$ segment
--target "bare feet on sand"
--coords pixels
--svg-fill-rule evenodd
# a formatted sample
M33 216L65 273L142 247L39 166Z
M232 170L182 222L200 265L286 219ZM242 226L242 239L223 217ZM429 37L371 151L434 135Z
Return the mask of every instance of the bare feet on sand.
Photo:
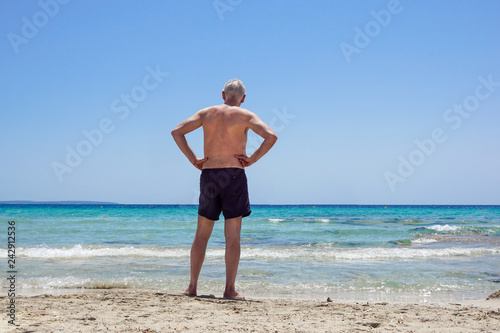
M183 292L180 294L187 296L197 296L197 295L196 291L190 291L189 288L187 289Z
M233 292L224 292L223 298L228 299L234 299L241 300L245 300L245 297L237 292L235 291L231 291ZM187 296L197 296L197 294L196 290L193 290L189 288L180 294Z
M224 296L222 296L226 299L230 299L245 300L245 297L236 292L232 293L224 293Z

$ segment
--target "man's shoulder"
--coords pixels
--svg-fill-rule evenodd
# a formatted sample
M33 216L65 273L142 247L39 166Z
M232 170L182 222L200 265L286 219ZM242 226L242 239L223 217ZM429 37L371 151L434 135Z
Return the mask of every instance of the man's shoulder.
M213 106L209 106L202 109L197 112L199 113L206 113L216 111L220 109L218 104Z
M212 105L214 106L209 106L202 109L198 111L198 113L203 114L219 112L224 110L224 105Z
M206 107L200 110L196 113L202 120L206 118L208 116L213 115L218 112L219 108L218 110L217 106L209 106L211 107Z
M232 106L228 108L230 111L236 114L238 114L244 117L251 117L255 115L254 113L247 109L240 107L236 106Z
M239 115L247 117L253 117L255 114L249 110L241 107L235 106L230 106L223 104L219 105L216 105L207 107L198 111L201 114L212 114L222 112L231 113L229 114Z

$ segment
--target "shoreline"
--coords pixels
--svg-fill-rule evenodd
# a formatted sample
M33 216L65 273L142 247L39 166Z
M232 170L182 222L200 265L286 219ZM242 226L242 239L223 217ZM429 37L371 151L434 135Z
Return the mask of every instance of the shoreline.
M493 332L500 327L500 298L451 303L375 302L330 300L308 300L261 298L249 298L245 301L231 300L203 295L191 297L165 291L149 290L114 289L99 290L95 289L90 292L56 295L45 294L33 296L16 296L16 326L8 324L8 318L5 312L0 315L0 331L13 332L38 331L64 332L75 331L76 326L79 332L164 332L168 331L203 332L223 331L230 332L263 332L274 331L327 332L368 331L375 329L379 332L434 332L457 332ZM0 299L3 303L7 302L7 297L2 295Z
M291 294L278 292L278 293L261 292L257 293L246 290L240 286L237 290L248 298L254 300L279 300L302 301L322 301L328 298L338 302L351 303L356 303L367 302L374 303L387 302L393 304L412 303L425 305L432 304L444 304L455 303L472 304L484 302L487 297L500 292L500 290L491 294L491 291L483 295L478 296L462 297L455 295L434 293L431 295L421 295L417 293L407 292L380 293L370 292L355 291L347 292L330 292L326 291L318 292L299 292ZM31 288L27 289L23 288L17 290L16 295L29 298L42 295L53 296L58 296L74 294L79 294L84 295L117 291L120 292L138 292L167 293L170 295L181 295L183 287L178 290L167 288L145 287L135 287L125 288L117 286L118 287L90 288L61 288L35 289ZM223 283L212 291L205 289L201 289L198 297L207 297L212 296L218 298L222 298ZM0 297L7 295L8 290L4 288L0 288Z

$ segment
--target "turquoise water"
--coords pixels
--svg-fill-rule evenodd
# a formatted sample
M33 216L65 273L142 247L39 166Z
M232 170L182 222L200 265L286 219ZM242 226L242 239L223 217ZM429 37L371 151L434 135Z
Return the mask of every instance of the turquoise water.
M237 284L238 291L248 296L259 297L362 299L366 300L457 301L467 299L483 298L500 288L500 206L266 206L252 205L252 216L244 219L242 231L242 252ZM65 293L73 289L134 288L179 291L186 289L189 279L189 252L196 226L197 206L153 205L0 205L0 214L5 236L1 249L7 251L7 221L14 220L16 224L16 260L18 293ZM221 296L225 279L223 222L219 221L215 226L200 279L199 293ZM6 259L3 271L7 272Z

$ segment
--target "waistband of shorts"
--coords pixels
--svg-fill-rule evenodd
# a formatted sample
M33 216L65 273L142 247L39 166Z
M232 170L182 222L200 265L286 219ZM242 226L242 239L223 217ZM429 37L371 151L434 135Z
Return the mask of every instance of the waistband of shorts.
M242 168L229 167L227 168L210 168L202 169L202 172L217 172L224 171L237 172L242 171L240 172L244 172L246 171Z

